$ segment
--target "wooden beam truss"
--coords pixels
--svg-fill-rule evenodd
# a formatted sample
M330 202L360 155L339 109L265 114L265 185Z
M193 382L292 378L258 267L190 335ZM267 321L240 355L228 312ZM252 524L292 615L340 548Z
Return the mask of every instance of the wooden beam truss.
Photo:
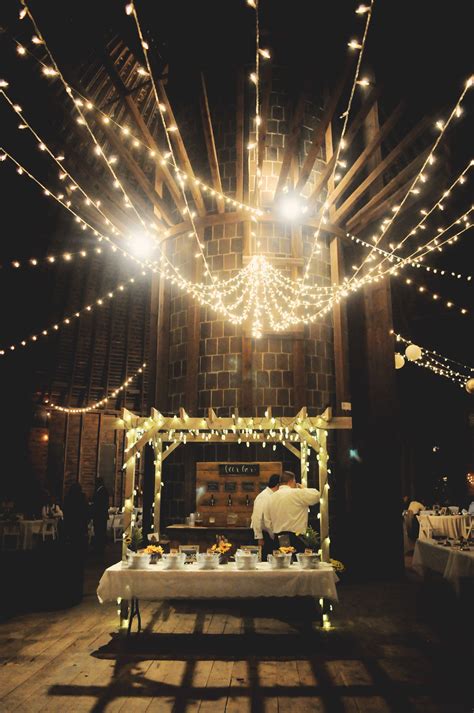
M166 417L153 408L149 417L139 417L124 408L122 419L117 421L115 426L117 430L126 430L124 457L125 483L125 503L123 552L126 557L127 538L131 535L133 521L136 459L147 444L154 448L155 466L153 513L153 531L159 537L163 461L181 445L193 443L225 442L248 443L280 443L300 460L301 482L306 487L311 448L316 454L319 471L321 543L321 559L329 562L329 506L327 474L327 431L331 429L352 429L351 417L333 417L329 408L321 415L309 418L305 406L292 418L273 417L270 406L263 417L242 417L235 413L230 417L218 418L213 409L209 409L207 418L192 418L181 408L178 416Z

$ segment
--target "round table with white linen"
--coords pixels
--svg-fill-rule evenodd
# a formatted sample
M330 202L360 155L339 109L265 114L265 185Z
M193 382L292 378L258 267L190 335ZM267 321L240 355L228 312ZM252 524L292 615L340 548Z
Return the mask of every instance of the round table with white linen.
M464 537L470 523L470 515L428 515L428 520L434 535L443 535L455 539L460 537Z

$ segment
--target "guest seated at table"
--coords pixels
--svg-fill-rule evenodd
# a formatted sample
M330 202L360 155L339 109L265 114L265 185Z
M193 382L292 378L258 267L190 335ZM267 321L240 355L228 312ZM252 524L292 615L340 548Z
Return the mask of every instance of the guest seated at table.
M268 498L274 494L279 488L280 474L272 474L269 479L267 487L262 492L258 494L254 501L251 523L251 527L254 532L254 536L258 543L262 548L262 561L266 561L268 554L271 554L273 550L273 533L268 531L265 527L263 520L263 514L264 506Z
M45 519L59 518L63 519L63 513L59 505L56 503L54 498L48 495L47 502L43 505L42 510L42 518Z
M416 514L420 512L421 510L425 510L427 508L421 502L415 499L410 502L408 506L408 510Z
M318 490L311 488L307 488L296 482L295 474L290 471L284 471L280 478L280 487L272 496L267 498L264 507L263 519L265 528L274 533L274 545L276 549L288 543L298 552L304 552L306 545L297 533L303 533L307 530L308 522L308 507L319 503L320 495Z

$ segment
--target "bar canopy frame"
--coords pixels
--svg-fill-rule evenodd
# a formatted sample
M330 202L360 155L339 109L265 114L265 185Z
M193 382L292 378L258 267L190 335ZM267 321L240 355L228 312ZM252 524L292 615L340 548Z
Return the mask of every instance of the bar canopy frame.
M127 541L135 524L134 510L136 462L147 443L154 448L154 475L153 530L159 539L160 533L160 514L163 461L180 445L209 442L272 445L281 444L300 460L301 482L306 487L311 451L315 452L319 470L320 512L321 560L327 562L330 558L328 460L327 439L329 430L352 429L352 417L333 417L330 406L319 416L309 417L305 406L294 417L274 417L269 406L262 417L242 417L235 408L230 417L218 417L212 408L208 410L207 418L189 416L183 407L179 409L179 414L168 418L152 407L150 417L139 417L125 408L116 425L116 430L126 430L123 468L125 472L124 509L123 556L126 555Z

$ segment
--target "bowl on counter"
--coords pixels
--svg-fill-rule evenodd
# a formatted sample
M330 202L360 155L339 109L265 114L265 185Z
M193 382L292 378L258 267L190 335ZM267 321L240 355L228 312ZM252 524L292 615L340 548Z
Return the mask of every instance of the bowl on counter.
M219 553L197 553L197 560L199 569L204 570L215 570L219 565L219 561L220 557Z
M297 559L298 563L302 569L315 569L319 568L320 564L320 560L319 556L315 553L297 553Z
M280 569L286 569L290 567L292 558L292 554L286 554L281 553L277 554L269 554L267 559L270 564L271 569L275 570Z
M251 570L255 570L257 566L258 558L257 553L247 551L238 549L235 555L235 560L237 569L242 571Z
M186 559L186 553L182 552L176 553L172 552L163 554L163 560L165 565L165 569L172 570L180 570L184 568L184 563Z

